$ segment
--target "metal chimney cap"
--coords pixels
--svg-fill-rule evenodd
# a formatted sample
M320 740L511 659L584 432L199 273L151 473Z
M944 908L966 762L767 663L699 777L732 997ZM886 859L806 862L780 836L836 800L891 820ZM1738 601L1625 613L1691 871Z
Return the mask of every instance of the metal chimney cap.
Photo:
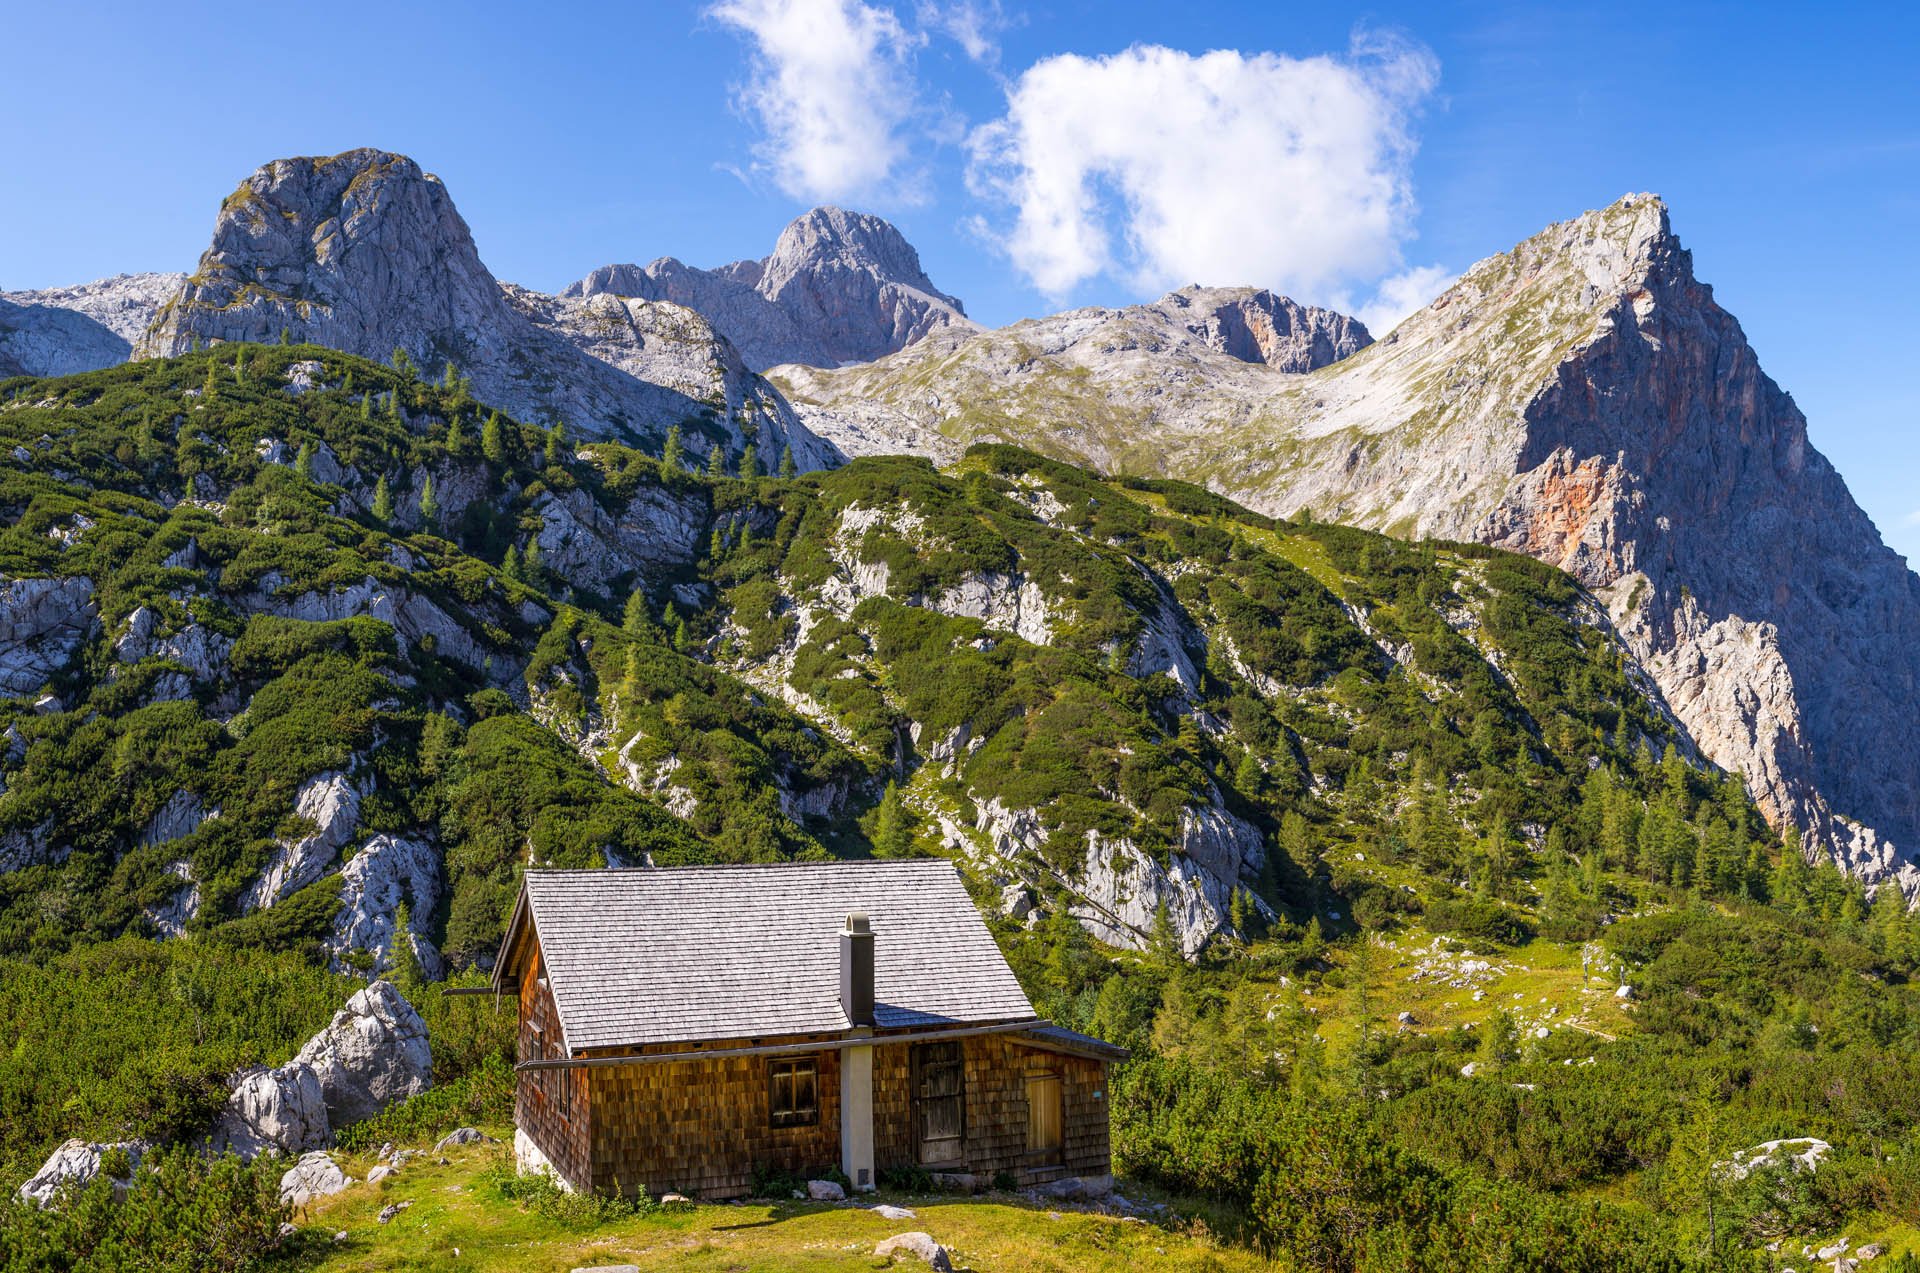
M867 915L863 912L850 912L846 918L844 931L848 933L870 933L870 927Z

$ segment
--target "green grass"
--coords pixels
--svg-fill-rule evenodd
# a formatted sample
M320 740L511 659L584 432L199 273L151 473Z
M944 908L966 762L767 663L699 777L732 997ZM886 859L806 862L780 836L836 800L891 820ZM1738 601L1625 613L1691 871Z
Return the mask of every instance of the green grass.
M901 1232L926 1231L949 1249L956 1268L1005 1273L1119 1273L1140 1268L1222 1273L1275 1267L1249 1250L1217 1241L1196 1221L1153 1223L1001 1194L969 1199L948 1195L882 1195L853 1204L743 1202L654 1209L608 1222L571 1225L501 1198L493 1180L512 1163L505 1145L478 1145L449 1151L447 1167L419 1159L374 1185L363 1183L372 1155L335 1155L356 1184L295 1217L303 1232L281 1263L283 1268L360 1273L395 1270L477 1273L560 1273L581 1266L632 1263L649 1270L751 1270L862 1271L890 1266L872 1254L876 1243ZM865 1208L876 1199L915 1210L914 1220L888 1220ZM382 1208L404 1200L414 1204L384 1226L376 1219ZM900 1267L920 1267L909 1257L895 1261ZM490 1132L505 1139L511 1129L495 1127Z

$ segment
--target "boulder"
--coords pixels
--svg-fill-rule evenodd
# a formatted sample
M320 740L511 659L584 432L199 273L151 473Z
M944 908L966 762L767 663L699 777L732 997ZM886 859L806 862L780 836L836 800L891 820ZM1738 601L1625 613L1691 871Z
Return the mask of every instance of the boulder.
M234 1152L248 1162L262 1153L273 1151L296 1155L328 1145L331 1139L330 1121L320 1081L312 1066L297 1059L275 1069L256 1067L239 1074L208 1146L213 1153Z
M280 1201L299 1207L306 1205L309 1201L341 1192L352 1183L325 1151L317 1150L303 1154L297 1162L283 1174L280 1185Z
M910 1209L882 1203L869 1208L874 1214L890 1220L907 1220L917 1218L916 1212Z
M148 1145L143 1141L96 1143L76 1139L70 1139L57 1148L35 1175L21 1185L15 1195L22 1201L44 1206L55 1199L63 1185L70 1182L76 1190L83 1188L100 1174L103 1156L114 1150L126 1151L131 1169L136 1169ZM132 1183L130 1176L113 1178L116 1198L123 1196Z
M383 1163L375 1166L367 1173L366 1183L373 1184L393 1174L395 1169Z
M877 1245L874 1252L876 1257L886 1257L902 1254L911 1255L923 1261L937 1273L952 1273L952 1265L947 1251L926 1232L908 1232L886 1239Z
M1002 912L1012 919L1021 921L1034 910L1034 900L1024 883L1016 882L1006 886L1002 891L1001 898Z
M828 1180L808 1180L807 1185L808 1198L817 1201L840 1201L845 1199L846 1195L843 1187L836 1182Z
M473 1127L461 1127L442 1138L434 1147L434 1152L439 1153L450 1148L469 1144L489 1142L493 1139L486 1136Z
M390 1223L393 1219L413 1205L412 1200L403 1200L383 1208L376 1217L377 1222L383 1225Z
M390 982L377 981L353 995L329 1025L306 1043L296 1059L312 1068L319 1081L331 1126L337 1129L377 1114L388 1105L427 1090L432 1086L432 1065L426 1026L416 1011Z
M1110 1194L1112 1190L1112 1177L1065 1177L1042 1186L1040 1192L1045 1196L1056 1200L1075 1201L1090 1201Z

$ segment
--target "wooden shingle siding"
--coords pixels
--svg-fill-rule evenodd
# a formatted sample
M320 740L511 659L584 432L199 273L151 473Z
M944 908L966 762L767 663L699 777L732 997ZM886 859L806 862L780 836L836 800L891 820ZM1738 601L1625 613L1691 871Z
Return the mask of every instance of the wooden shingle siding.
M764 1165L795 1171L828 1167L840 1161L840 1053L829 1050L816 1054L819 1118L816 1124L781 1128L771 1126L770 1058L764 1056L719 1058L592 1069L592 1177L595 1190L632 1196L677 1191L696 1197L721 1198L746 1194L755 1168ZM607 1054L658 1054L690 1050L687 1045L666 1045ZM779 1039L730 1040L722 1046L744 1046L784 1042Z
M590 1121L589 1080L586 1071L520 1071L516 1080L514 1120L561 1174L575 1188L587 1188L590 1180ZM521 980L517 1055L521 1059L559 1055L563 1042L560 1022L536 944Z

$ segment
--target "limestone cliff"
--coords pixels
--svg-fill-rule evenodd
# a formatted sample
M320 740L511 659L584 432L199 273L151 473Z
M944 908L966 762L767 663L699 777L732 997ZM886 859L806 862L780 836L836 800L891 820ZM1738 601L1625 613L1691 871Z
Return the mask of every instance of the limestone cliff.
M739 348L748 365L760 370L783 362L828 366L868 361L908 346L941 329L976 330L959 300L939 291L923 271L916 251L896 228L879 217L822 206L788 224L771 255L759 261L741 261L713 270L696 269L668 256L646 266L609 264L562 292L567 299L607 295L673 302L703 314Z
M1764 373L1739 326L1697 278L1657 196L1636 195L1548 230L1472 268L1455 286L1383 339L1304 376L1245 361L1171 323L1161 307L1074 311L973 337L949 332L870 366L823 372L783 368L780 378L806 420L850 451L904 449L946 458L977 439L1014 441L1108 469L1197 479L1269 513L1301 512L1406 536L1483 540L1560 565L1604 598L1629 646L1709 758L1742 774L1764 809L1866 877L1920 890L1920 788L1912 759L1920 749L1920 581L1882 542L1829 463L1809 445L1803 414Z
M802 467L819 467L833 458L709 330L693 330L690 339L707 344L705 375L658 382L644 376L653 359L618 356L646 346L645 334L629 323L587 336L518 289L504 288L483 265L469 231L443 184L404 156L364 148L328 158L283 159L259 168L222 204L209 250L135 352L162 357L187 351L197 342L291 338L382 359L400 348L431 373L450 363L471 377L476 395L528 419L563 421L580 432L656 445L673 424L738 454L754 429L763 451L791 444ZM583 343L617 356L611 362L585 351Z
M175 273L123 274L72 287L0 293L0 374L62 375L102 368L126 361L135 343L141 339L164 303L179 290L186 276Z

